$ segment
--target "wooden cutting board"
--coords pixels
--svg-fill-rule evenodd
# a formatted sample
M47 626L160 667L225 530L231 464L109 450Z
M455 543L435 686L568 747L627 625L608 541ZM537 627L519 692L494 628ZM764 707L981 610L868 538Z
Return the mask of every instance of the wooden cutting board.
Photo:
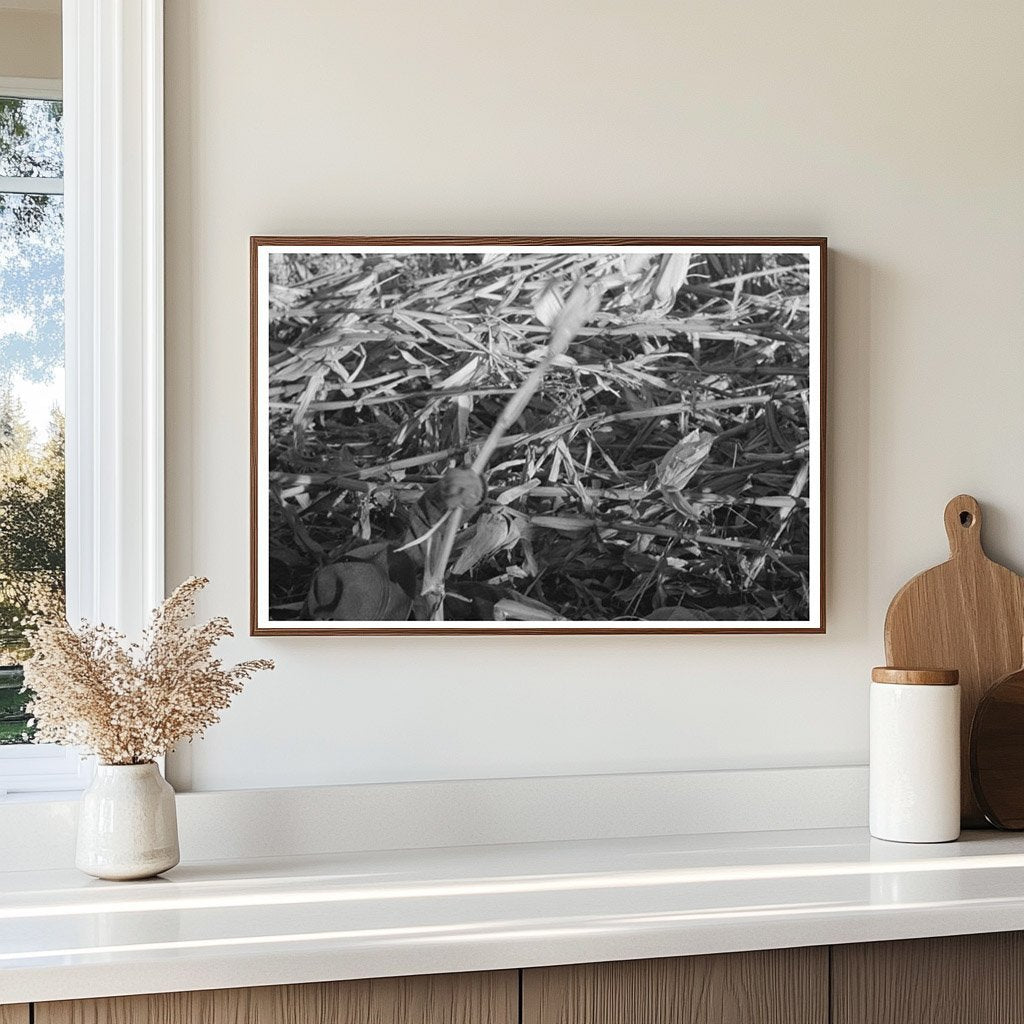
M970 732L975 710L990 686L1020 666L1021 641L1024 634L1024 578L987 558L981 542L982 514L978 502L969 495L958 495L947 504L943 518L950 548L950 560L914 576L893 598L885 619L885 651L888 665L899 668L958 668L962 693L961 730L961 813L964 827L982 827L987 823L972 793L970 773Z

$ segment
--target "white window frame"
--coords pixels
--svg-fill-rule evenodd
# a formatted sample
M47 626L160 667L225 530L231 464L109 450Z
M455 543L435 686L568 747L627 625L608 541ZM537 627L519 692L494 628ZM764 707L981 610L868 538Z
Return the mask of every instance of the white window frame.
M64 117L67 559L68 618L107 622L135 636L164 593L163 210L163 0L63 0L63 83L4 79L12 87L50 89L49 98L64 97ZM58 793L85 787L93 766L74 752L57 747L24 745L0 748L0 793Z

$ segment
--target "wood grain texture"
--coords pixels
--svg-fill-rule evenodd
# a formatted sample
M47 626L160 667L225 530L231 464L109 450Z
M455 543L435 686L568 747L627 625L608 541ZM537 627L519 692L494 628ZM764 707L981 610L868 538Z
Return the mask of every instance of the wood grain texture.
M826 1024L828 1017L828 950L818 947L532 969L523 972L522 1024Z
M911 669L903 669L888 667L874 667L871 674L872 682L890 685L956 685L959 677L958 671L954 669L929 669L925 668Z
M982 512L976 500L968 495L958 495L947 504L944 515L951 559L914 577L893 597L885 620L885 646L888 665L899 668L947 667L959 669L962 694L961 729L961 816L964 827L984 826L986 821L972 791L969 758L971 725L977 706L990 685L1020 666L1021 639L1024 634L1024 578L987 558L982 545Z
M832 1024L1013 1024L1024 1020L1024 933L997 933L989 934L837 946L832 947Z
M19 1004L17 1005L0 1005L0 1024L28 1024L30 1018L29 1007L25 1004Z
M35 1024L518 1024L518 971L502 972L458 974L164 994L36 1004Z

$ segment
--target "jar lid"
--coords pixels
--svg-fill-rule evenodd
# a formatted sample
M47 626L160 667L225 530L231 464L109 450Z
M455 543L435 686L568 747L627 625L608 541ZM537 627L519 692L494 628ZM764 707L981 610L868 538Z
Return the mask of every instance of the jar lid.
M959 680L959 672L955 669L926 668L912 669L905 669L889 667L874 667L871 676L873 682L887 684L922 685L937 685L942 686L957 685Z

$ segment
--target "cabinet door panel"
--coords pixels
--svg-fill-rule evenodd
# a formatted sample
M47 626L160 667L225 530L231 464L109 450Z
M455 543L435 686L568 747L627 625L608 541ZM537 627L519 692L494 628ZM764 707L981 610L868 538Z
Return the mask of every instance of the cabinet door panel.
M36 1004L35 1024L518 1024L518 972L500 972L444 975L164 994Z
M523 972L523 1024L826 1024L828 1016L828 957L826 948L763 951L534 969Z
M0 1006L0 1024L29 1024L30 1017L29 1012L29 1007L23 1003L18 1005L12 1005Z
M961 936L836 946L832 947L832 1007L834 1024L968 1024L1024 1024L1024 933L995 933L983 935Z

